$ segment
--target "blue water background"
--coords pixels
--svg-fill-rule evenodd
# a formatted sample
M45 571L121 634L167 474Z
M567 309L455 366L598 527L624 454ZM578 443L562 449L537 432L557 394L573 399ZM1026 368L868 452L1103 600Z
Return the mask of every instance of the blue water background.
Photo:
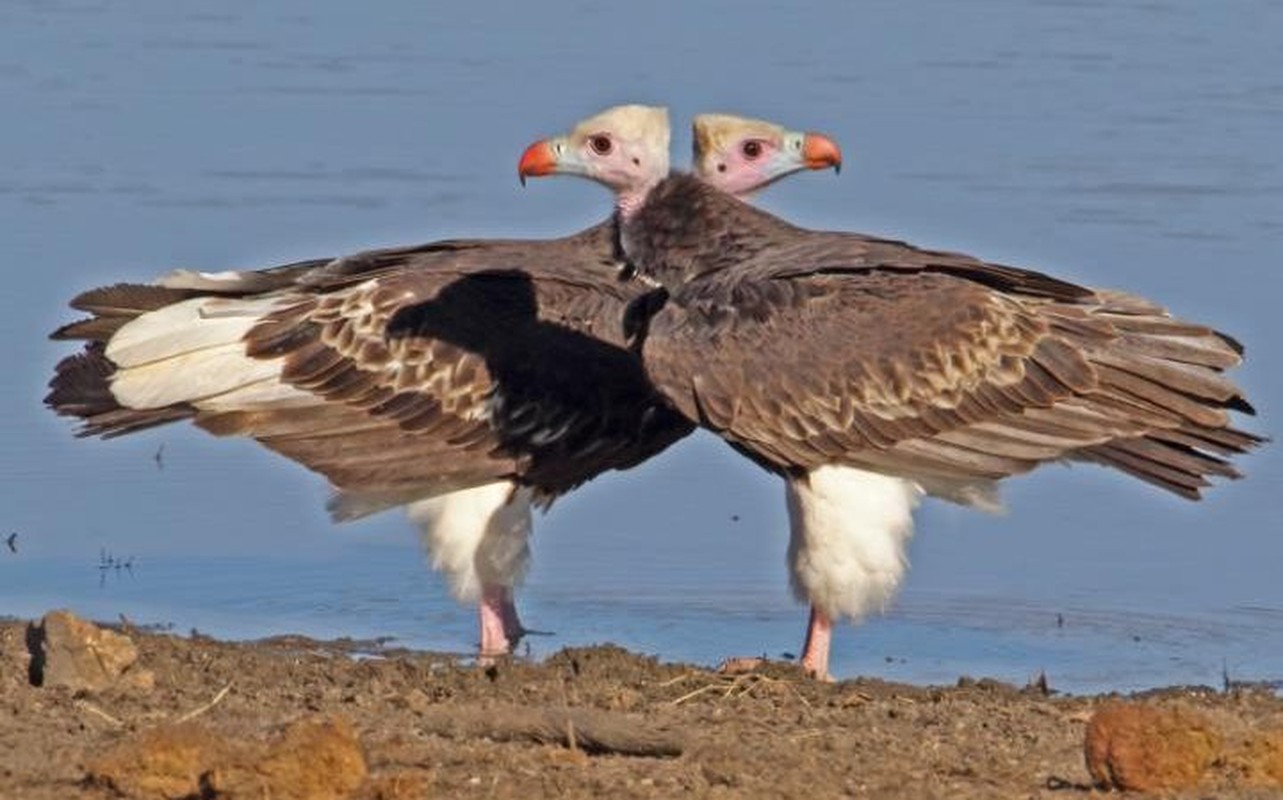
M64 304L76 291L117 280L145 280L174 267L253 267L374 247L465 235L552 236L579 229L603 216L607 200L600 188L567 179L517 186L514 162L525 145L613 102L666 103L676 119L675 153L690 146L683 120L702 110L736 111L830 133L848 153L843 175L802 175L763 194L762 204L804 225L863 230L1046 270L1073 280L1135 291L1233 333L1248 345L1249 363L1236 374L1262 414L1249 428L1277 435L1283 380L1283 6L1275 2L844 2L655 4L514 3L161 2L157 0L28 0L0 5L0 519L0 536L19 533L17 555L0 546L0 613L30 617L54 606L242 638L291 631L327 636L394 636L410 645L467 652L475 640L474 620L424 567L412 529L397 513L338 527L325 518L323 481L251 444L212 439L179 425L111 442L80 441L39 403L53 363L69 350L44 335L73 316ZM1192 505L1101 469L1051 467L1007 485L1008 514L997 518L932 502L922 508L906 588L885 617L837 633L834 672L942 683L968 673L1021 682L1043 669L1054 687L1077 691L1283 677L1283 460L1274 446L1242 461L1249 476ZM534 657L571 644L610 641L670 658L712 663L727 655L797 651L805 612L789 598L783 562L785 523L780 486L708 436L696 436L634 472L602 477L537 521L535 564L521 600L528 624L556 634L529 640ZM131 570L98 570L102 558L132 559Z

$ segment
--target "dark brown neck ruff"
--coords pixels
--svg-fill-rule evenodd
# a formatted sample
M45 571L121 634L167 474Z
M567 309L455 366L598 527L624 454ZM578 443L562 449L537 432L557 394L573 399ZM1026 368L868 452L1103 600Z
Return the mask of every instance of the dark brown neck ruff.
M777 239L783 233L796 230L792 226L686 174L673 174L652 189L643 205L626 219L619 218L621 249L637 274L657 283L674 293L684 284L696 278L724 270L751 257Z

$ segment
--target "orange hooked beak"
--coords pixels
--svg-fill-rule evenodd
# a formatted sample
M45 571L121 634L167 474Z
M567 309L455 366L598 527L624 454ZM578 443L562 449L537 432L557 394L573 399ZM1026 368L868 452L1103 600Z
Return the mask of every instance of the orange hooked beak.
M803 157L807 168L813 170L824 169L832 167L836 172L840 172L842 160L841 150L835 142L822 134L809 132L805 136L803 147Z
M522 155L518 167L518 173L520 182L524 187L527 177L539 177L553 174L558 166L558 162L552 148L547 140L541 140L529 146Z

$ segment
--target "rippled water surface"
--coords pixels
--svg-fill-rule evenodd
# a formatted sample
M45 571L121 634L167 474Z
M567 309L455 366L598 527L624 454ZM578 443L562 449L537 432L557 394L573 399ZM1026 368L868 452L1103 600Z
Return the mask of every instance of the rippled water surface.
M543 181L521 190L512 173L524 145L612 102L667 103L678 122L701 110L732 110L831 133L848 151L841 178L807 174L770 190L760 201L803 225L857 229L1044 269L1074 280L1136 291L1241 337L1251 354L1239 376L1262 415L1249 426L1273 434L1283 398L1283 278L1283 6L1273 2L1026 2L710 3L671 16L657 7L546 3L533 15L525 4L230 2L208 5L102 0L28 0L0 5L0 262L3 266L0 534L18 533L16 554L0 546L0 614L33 615L53 606L244 637L291 631L330 636L394 636L416 646L469 651L475 623L425 568L410 527L394 513L344 527L327 522L321 481L245 442L213 440L177 426L111 442L79 441L39 404L52 364L68 349L45 340L78 290L117 280L143 280L174 267L253 267L386 245L468 235L553 236L581 228L604 214L606 195L583 181ZM1008 514L996 518L929 502L921 511L907 588L882 618L838 632L834 670L929 682L982 673L1020 682L1044 669L1053 686L1076 691L1283 677L1283 465L1274 446L1243 461L1249 477L1191 505L1099 469L1051 467L1007 487ZM529 640L534 656L571 644L608 640L670 658L713 663L727 654L786 653L799 647L805 613L787 594L781 488L708 436L697 436L634 472L605 477L560 502L537 524L536 560L522 601L528 624L553 633ZM679 127L674 152L690 144Z

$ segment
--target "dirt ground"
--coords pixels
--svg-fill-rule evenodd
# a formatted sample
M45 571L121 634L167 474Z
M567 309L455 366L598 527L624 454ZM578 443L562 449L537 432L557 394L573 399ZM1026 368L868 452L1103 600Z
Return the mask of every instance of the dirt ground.
M1098 796L1084 762L1084 736L1094 711L1115 697L1070 697L965 677L950 687L923 687L864 680L817 684L784 663L730 676L604 646L563 651L539 664L511 661L485 669L441 655L385 649L376 643L322 642L290 637L238 644L122 628L137 647L138 659L117 684L95 692L31 684L28 623L0 622L0 798L218 797L751 798L1069 798ZM1216 730L1199 786L1161 797L1283 797L1283 718L1283 700L1262 687L1169 689L1136 698L1146 706L1190 712Z

